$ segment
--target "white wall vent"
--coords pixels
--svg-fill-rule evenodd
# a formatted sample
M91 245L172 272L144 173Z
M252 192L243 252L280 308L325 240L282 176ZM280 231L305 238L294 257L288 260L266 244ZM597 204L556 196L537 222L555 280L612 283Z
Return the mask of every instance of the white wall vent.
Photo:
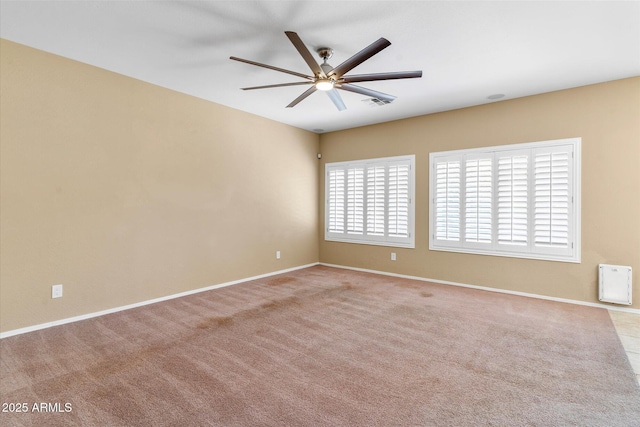
M603 302L632 305L632 269L628 266L624 266L603 264L599 264L599 300Z
M376 98L367 98L362 100L362 102L366 103L367 105L374 106L383 106L391 103L394 100L384 100Z

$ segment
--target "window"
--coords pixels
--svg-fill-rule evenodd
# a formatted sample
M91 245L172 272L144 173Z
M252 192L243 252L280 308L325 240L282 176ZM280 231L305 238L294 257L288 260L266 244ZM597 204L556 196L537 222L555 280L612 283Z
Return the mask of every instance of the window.
M475 149L430 153L430 250L437 250L573 262L580 262L580 160L581 138L559 140Z
M325 218L325 240L414 248L414 170L415 156L405 156L326 164L325 197L326 201Z

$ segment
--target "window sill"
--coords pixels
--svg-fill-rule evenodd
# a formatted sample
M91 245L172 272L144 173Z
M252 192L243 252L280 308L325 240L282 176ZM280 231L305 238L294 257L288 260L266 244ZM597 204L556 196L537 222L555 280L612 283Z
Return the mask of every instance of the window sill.
M378 246L393 247L406 248L415 249L415 242L411 241L406 243L398 242L387 242L372 240L349 239L345 238L329 238L325 237L325 241L330 242L349 243L354 244L369 245Z
M454 252L454 253L469 254L491 256L537 260L575 263L581 263L580 253L572 256L545 254L522 253L505 251L491 251L469 248L463 248L465 249L437 246L430 244L429 249L431 251Z

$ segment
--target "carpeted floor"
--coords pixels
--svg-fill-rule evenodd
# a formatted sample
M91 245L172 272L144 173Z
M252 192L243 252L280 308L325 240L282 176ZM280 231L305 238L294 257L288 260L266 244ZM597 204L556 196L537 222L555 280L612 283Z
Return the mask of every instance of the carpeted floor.
M173 426L632 426L640 426L640 389L606 310L317 266L302 270L10 338L0 340L2 410L10 410L9 404L26 404L26 413L0 412L0 425Z

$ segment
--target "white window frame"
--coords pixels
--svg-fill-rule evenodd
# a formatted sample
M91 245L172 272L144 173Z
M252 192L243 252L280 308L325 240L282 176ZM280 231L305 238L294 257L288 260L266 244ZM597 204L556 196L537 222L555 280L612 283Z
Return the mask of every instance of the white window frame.
M430 250L579 263L581 262L581 137L508 145L429 153L430 170L429 175L429 246ZM503 219L506 211L509 219L515 218L514 205L505 206L504 199L506 185L503 180L502 206L499 203L498 160L518 155L527 155L526 190L522 184L520 194L526 193L526 208L521 208L519 214L526 226L526 243L512 244L498 239L499 217L499 205ZM491 158L490 207L485 207L485 225L491 229L491 241L466 241L466 198L467 178L465 174L467 160ZM535 233L545 229L541 220L536 220L536 213L540 219L545 213L542 198L544 194L541 184L536 191L536 171L539 184L543 183L541 166L535 167L536 159L541 159L549 153L558 153L559 159L567 159L566 174L567 185L561 182L557 216L552 217L562 220L566 217L566 225L560 225L558 233L559 239L554 245L535 242L541 239ZM457 196L456 172L459 165L459 196ZM447 175L447 170L454 170L454 175ZM438 171L440 171L440 188L438 188ZM454 189L447 194L449 186ZM563 170L564 166L558 166L559 170ZM521 167L521 177L525 174ZM473 186L468 193L473 194Z
M409 248L415 248L415 155L401 156L329 163L325 164L325 240L330 241ZM394 220L390 215L394 210L391 198L394 194L390 187L391 171L394 167L405 168L408 166L407 197L401 196L402 207L397 209L407 212L402 217L402 225L406 219L406 230L401 237L389 230L394 227ZM348 182L350 178L363 185L358 194L362 199L349 204L347 194L355 194ZM375 192L373 186L374 176L368 173L375 168L379 174L384 169L383 178L378 178L377 185L383 188ZM372 206L382 207L382 212L376 216L377 222L369 221L375 213L370 212ZM382 200L373 198L374 194L383 195Z

